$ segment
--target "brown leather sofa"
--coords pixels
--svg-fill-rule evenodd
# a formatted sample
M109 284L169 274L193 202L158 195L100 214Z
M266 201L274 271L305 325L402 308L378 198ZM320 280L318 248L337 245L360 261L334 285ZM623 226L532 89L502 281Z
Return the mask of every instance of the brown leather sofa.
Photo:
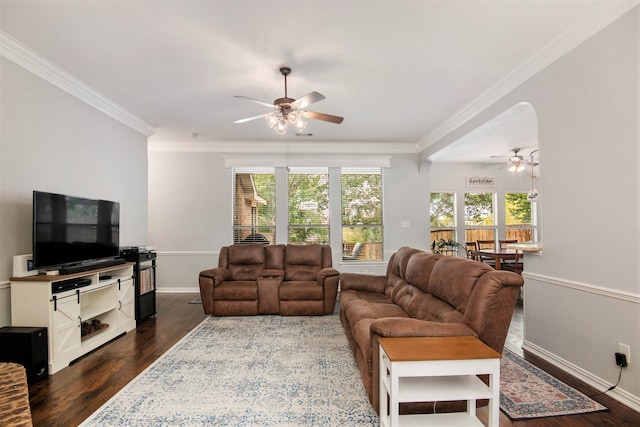
M502 352L519 291L524 282L521 276L512 272L495 270L486 264L481 262L449 256L437 255L404 246L393 254L388 263L386 275L382 276L351 273L340 274L340 318L356 360L369 399L374 408L379 412L379 337L454 336L475 336L497 351ZM459 402L438 402L437 411L464 410L466 406ZM407 413L431 410L428 404L404 404L400 411Z
M218 267L200 272L199 283L204 313L220 316L271 314L290 315L323 315L333 313L336 302L339 272L332 268L331 247L316 245L285 245L239 244L223 247L220 251Z

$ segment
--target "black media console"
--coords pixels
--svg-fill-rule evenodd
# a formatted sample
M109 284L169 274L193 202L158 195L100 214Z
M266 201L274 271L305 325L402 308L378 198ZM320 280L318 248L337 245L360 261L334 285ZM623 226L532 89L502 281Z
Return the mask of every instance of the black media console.
M148 246L138 246L134 247L123 247L120 251L120 257L130 262L135 262L134 268L135 284L135 314L137 325L156 313L156 253L155 248Z

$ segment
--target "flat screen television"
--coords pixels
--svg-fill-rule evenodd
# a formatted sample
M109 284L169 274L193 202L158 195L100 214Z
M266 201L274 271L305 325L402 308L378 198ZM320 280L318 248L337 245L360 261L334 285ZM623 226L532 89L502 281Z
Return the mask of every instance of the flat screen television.
M40 269L51 267L67 267L119 256L119 202L85 198L39 191L33 191L33 259L34 267Z

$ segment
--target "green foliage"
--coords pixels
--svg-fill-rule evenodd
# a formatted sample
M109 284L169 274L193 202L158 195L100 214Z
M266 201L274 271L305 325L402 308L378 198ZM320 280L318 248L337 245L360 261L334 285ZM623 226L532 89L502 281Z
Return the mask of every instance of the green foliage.
M343 229L343 243L370 242L382 242L382 174L342 174L342 224L357 226ZM361 225L371 225L371 227L365 227Z
M251 175L256 191L256 193L266 201L266 204L258 206L258 225L264 225L275 226L275 220L276 204L275 197L275 174L253 174Z
M465 193L465 222L474 225L493 225L494 223L493 193Z
M506 216L506 222L508 225L513 224L531 224L531 204L527 199L527 193L509 193L505 194Z
M454 193L431 193L430 198L430 221L431 227L450 227L455 226L455 216Z
M328 174L288 174L288 195L289 225L294 226L305 226L303 227L292 227L289 232L289 241L294 242L304 242L313 241L324 242L328 241L328 233L329 191Z

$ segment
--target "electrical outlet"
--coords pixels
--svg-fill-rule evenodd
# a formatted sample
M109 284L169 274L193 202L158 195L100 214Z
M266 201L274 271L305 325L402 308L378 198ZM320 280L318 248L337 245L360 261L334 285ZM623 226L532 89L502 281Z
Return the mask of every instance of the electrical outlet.
M619 343L619 347L618 352L624 354L626 358L626 363L629 364L631 359L630 350L630 346L622 343Z

